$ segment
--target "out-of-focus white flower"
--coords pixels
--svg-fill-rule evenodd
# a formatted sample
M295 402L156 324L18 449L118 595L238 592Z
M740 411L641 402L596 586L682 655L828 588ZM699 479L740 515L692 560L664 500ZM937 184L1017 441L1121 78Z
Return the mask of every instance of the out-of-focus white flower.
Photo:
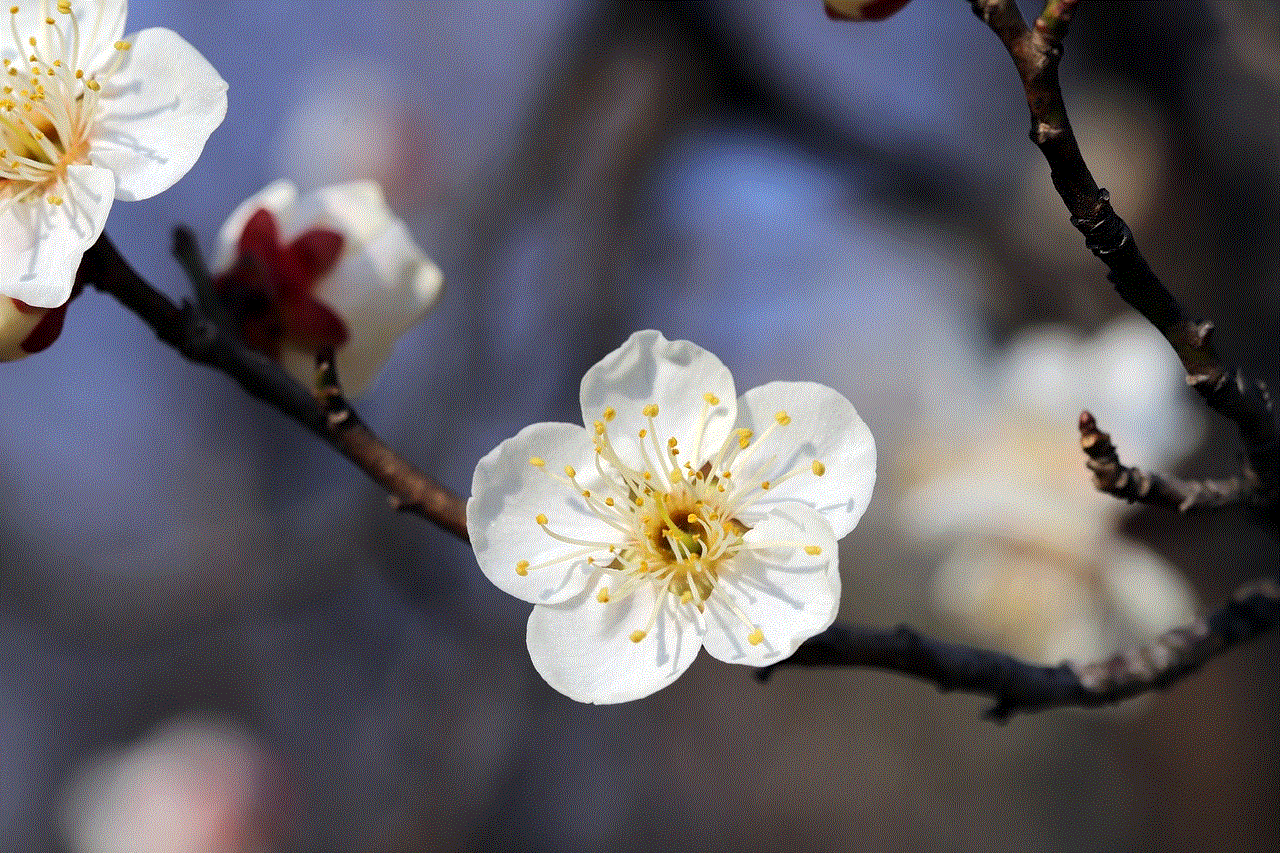
M190 169L226 113L226 84L195 48L169 29L151 28L124 38L125 1L79 2L32 0L11 6L8 42L0 42L5 84L0 100L0 293L39 307L58 307L68 300L82 255L99 238L114 199L130 201L148 198L170 187Z
M829 17L839 20L860 21L864 20L877 21L887 18L905 6L909 0L824 0L825 11Z
M293 183L278 180L244 202L229 216L220 233L216 268L222 271L215 282L224 301L242 325L245 340L252 348L278 359L303 384L312 385L317 351L334 347L338 374L347 390L355 394L366 388L388 358L397 338L421 318L438 300L443 282L440 269L423 254L404 225L388 208L377 183L353 182L323 188L300 197Z
M189 718L172 722L141 743L98 759L84 770L64 789L62 815L66 840L75 853L269 853L285 843L290 802L278 763L242 729L220 720Z
M1166 468L1198 441L1202 427L1188 401L1180 367L1155 330L1139 320L1114 324L1087 342L1060 328L1035 329L1014 343L996 370L995 386L982 393L990 416L965 440L949 435L921 453L916 480L897 508L902 529L922 539L942 543L948 551L934 579L933 598L938 610L984 641L1015 654L1046 663L1100 657L1125 642L1143 641L1195 616L1196 597L1177 572L1150 549L1117 533L1128 504L1094 491L1075 428L1079 411L1088 406L1114 436L1126 459L1154 469Z
M10 297L0 296L0 362L16 360L43 350L52 344L60 334L68 303L51 309L33 307Z
M700 647L725 662L760 665L788 656L805 639L831 625L839 606L838 540L852 530L866 508L875 482L875 440L848 400L816 382L773 382L737 395L731 373L714 355L687 341L667 341L659 332L643 330L591 368L581 381L580 400L585 427L560 423L534 423L490 452L477 465L467 510L469 535L481 569L498 588L536 605L528 621L527 640L534 667L554 688L581 702L614 703L646 696L675 680L693 661Z

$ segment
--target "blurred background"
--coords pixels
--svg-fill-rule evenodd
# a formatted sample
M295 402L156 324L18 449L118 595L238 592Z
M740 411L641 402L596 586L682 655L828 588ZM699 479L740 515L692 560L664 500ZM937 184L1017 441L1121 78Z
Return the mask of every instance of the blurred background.
M918 0L879 25L829 22L819 2L243 3L133 2L128 30L166 25L196 45L230 83L230 112L190 175L157 199L114 207L107 231L136 268L176 298L187 288L167 249L171 227L187 222L209 247L229 210L277 176L311 186L374 177L447 278L443 304L401 342L394 360L357 404L369 423L408 458L463 495L478 457L531 421L575 419L581 373L639 327L707 346L732 369L740 391L772 379L813 379L843 391L874 431L881 456L876 500L842 547L843 620L878 626L907 622L930 632L1051 662L1150 636L1218 601L1280 560L1275 539L1238 513L1190 518L1128 508L1091 491L1074 432L1079 408L1091 407L1128 462L1191 475L1229 473L1239 460L1232 427L1202 413L1156 334L1133 319L1071 227L1027 132L1024 96L1005 50L960 0ZM877 672L781 670L768 684L704 656L670 689L620 708L576 705L540 681L523 646L528 607L489 586L466 547L418 519L395 515L374 486L298 427L242 395L226 378L185 362L112 300L90 290L76 302L57 346L4 369L0 431L0 836L9 850L107 851L754 850L1263 850L1280 848L1277 637L1235 651L1170 691L1106 711L1057 711L996 726L980 718L985 703ZM1194 315L1215 318L1223 357L1280 387L1280 12L1274 2L1084 3L1067 44L1063 86L1084 154L1158 272Z

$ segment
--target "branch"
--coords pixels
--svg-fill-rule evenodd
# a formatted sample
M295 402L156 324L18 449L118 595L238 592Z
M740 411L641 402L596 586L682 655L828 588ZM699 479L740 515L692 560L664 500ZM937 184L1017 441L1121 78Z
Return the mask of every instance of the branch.
M941 641L922 635L904 624L888 631L837 625L804 642L791 657L756 672L759 679L766 680L778 666L850 666L888 670L931 683L944 692L956 690L992 698L996 702L985 714L1001 724L1016 713L1030 713L1063 706L1091 707L1112 704L1143 693L1160 690L1189 676L1208 660L1234 646L1261 635L1280 624L1280 585L1273 579L1262 579L1241 587L1227 604L1195 623L1170 630L1146 645L1126 650L1098 662L1081 665L1068 661L1053 667L1028 663L1001 653Z
M1081 446L1088 458L1086 465L1094 473L1094 484L1097 489L1128 501L1161 507L1185 513L1252 504L1258 500L1257 480L1251 477L1248 468L1243 475L1221 479L1183 480L1146 472L1122 463L1108 433L1101 431L1091 413L1085 410L1080 417Z
M330 445L390 493L394 507L421 516L466 542L465 502L402 459L363 424L342 395L335 376L322 401L288 375L276 362L246 348L208 318L202 309L186 301L179 306L137 274L104 234L85 254L81 270L84 279L122 303L155 331L158 337L192 361L203 364L230 376L249 394L285 414ZM208 275L192 234L182 227L175 232L174 252L199 288L208 292Z
M1128 227L1111 207L1109 193L1097 185L1081 154L1069 122L1057 75L1064 40L1076 4L1075 0L1050 0L1032 30L1028 29L1013 0L969 0L974 11L1001 39L1014 61L1023 83L1031 116L1031 137L1049 163L1053 184L1066 205L1073 225L1084 234L1087 247L1109 267L1109 278L1119 295L1163 334L1183 364L1189 382L1213 409L1236 423L1248 459L1240 479L1256 483L1256 503L1275 520L1280 516L1280 435L1271 398L1262 382L1222 366L1211 342L1212 322L1188 319L1177 300L1158 280L1139 250Z

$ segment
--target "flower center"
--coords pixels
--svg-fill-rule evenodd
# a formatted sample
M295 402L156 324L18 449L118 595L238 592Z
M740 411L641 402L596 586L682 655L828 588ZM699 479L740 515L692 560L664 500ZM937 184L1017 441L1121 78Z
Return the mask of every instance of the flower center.
M564 477L547 470L546 460L533 456L529 462L580 495L588 512L617 532L612 541L587 541L553 531L544 513L535 517L544 532L554 539L578 548L534 566L521 559L514 569L523 576L538 568L584 558L613 582L600 588L596 598L601 603L623 598L648 584L658 593L646 627L630 634L633 642L640 642L650 632L664 603L673 602L678 613L701 614L709 603L727 610L742 622L752 645L763 642L763 633L740 608L724 588L723 579L733 571L733 560L742 551L797 546L816 556L819 546L790 542L747 542L744 537L751 529L741 515L774 485L799 474L823 475L823 463L815 462L768 482L758 478L775 460L754 460L753 431L743 428L733 431L715 453L703 454L701 445L709 420L721 402L711 393L706 394L691 456L695 461L680 462L681 448L675 436L660 441L656 433L657 404L646 405L641 412L649 424L633 437L642 465L634 467L619 456L608 426L617 415L610 407L593 425L597 491L583 487L573 466L564 466ZM779 412L760 439L792 422L785 412Z
M96 44L102 9L86 39L68 0L56 3L56 17L49 13L48 2L42 2L34 31L19 32L19 6L10 6L11 56L4 56L0 90L0 211L17 202L41 197L54 206L64 202L59 186L66 180L69 165L88 163L89 135L98 112L98 99L101 86L121 65L131 44L117 40L113 57L97 72L87 72L82 63L98 59L81 52Z

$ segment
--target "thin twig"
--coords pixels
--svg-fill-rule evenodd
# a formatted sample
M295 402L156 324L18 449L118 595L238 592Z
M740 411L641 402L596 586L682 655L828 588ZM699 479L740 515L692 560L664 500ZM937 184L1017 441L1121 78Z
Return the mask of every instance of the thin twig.
M209 320L200 307L185 301L179 306L136 273L104 234L86 253L81 269L85 280L119 300L154 330L159 338L193 361L204 364L233 378L251 395L289 416L339 452L389 492L394 506L427 519L466 542L465 502L402 459L359 420L333 381L337 396L327 393L323 402L297 382L274 361L248 349ZM192 236L182 228L175 234L175 252L190 275L208 277Z
M1069 661L1055 666L1035 665L998 652L936 640L903 625L885 631L837 624L803 643L794 655L756 673L764 681L779 667L866 667L895 672L934 684L943 691L958 691L990 697L996 702L985 714L999 723L1018 713L1031 713L1064 706L1093 707L1115 703L1139 694L1160 690L1187 677L1212 657L1274 628L1280 620L1280 585L1273 579L1262 579L1240 588L1229 602L1197 622L1168 631L1149 644L1121 652L1098 662L1081 665Z
M1257 483L1246 474L1222 479L1185 480L1147 472L1122 463L1109 434L1099 428L1093 415L1087 411L1081 413L1079 423L1081 445L1087 456L1086 466L1093 472L1095 488L1130 502L1157 506L1186 513L1252 504L1257 498Z
M1075 5L1074 0L1050 0L1032 30L1027 27L1013 0L969 0L975 13L994 31L1008 50L1022 79L1031 116L1031 137L1049 163L1052 182L1067 207L1073 224L1085 237L1086 245L1109 269L1108 277L1120 296L1163 334L1182 362L1188 381L1211 407L1237 424L1247 457L1241 479L1258 484L1255 505L1274 522L1280 519L1280 432L1269 393L1263 383L1222 365L1211 342L1212 323L1191 319L1150 269L1125 222L1112 209L1108 192L1097 185L1082 156L1067 115L1058 78L1062 46Z

